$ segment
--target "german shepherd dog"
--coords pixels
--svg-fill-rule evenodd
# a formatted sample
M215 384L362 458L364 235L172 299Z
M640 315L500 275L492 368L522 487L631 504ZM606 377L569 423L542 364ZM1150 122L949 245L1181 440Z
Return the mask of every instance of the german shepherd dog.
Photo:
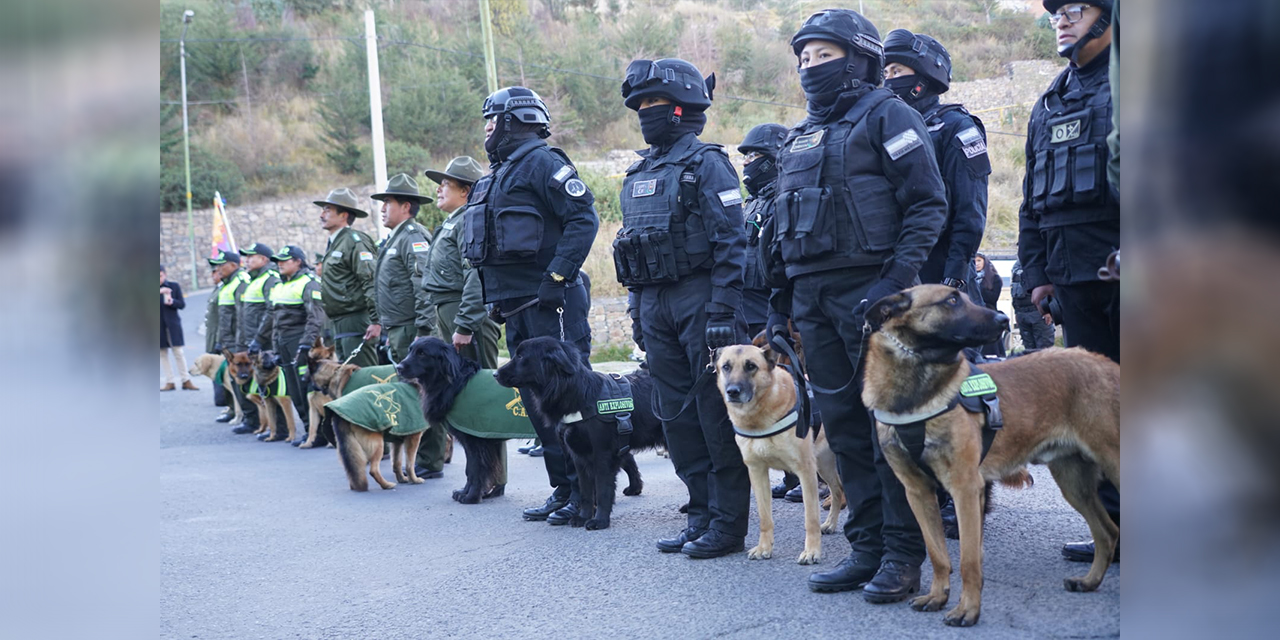
M385 443L389 440L392 446L391 458L393 474L398 482L412 484L421 484L425 481L416 475L414 461L422 436L422 432L404 436L393 436L364 428L331 411L330 416L336 438L339 456L349 480L350 488L354 491L368 491L368 482L365 472L384 490L393 489L397 484L384 479L380 469Z
M867 347L863 401L870 410L906 416L926 416L922 459L955 500L960 532L962 593L958 605L943 617L948 626L971 626L979 620L982 584L982 518L985 483L998 480L1011 485L1025 484L1027 463L1047 464L1066 501L1085 517L1098 550L1087 576L1064 579L1068 591L1092 591L1098 587L1115 553L1119 532L1096 493L1100 477L1120 486L1120 367L1102 356L1079 349L1053 348L980 367L994 381L1004 424L983 458L984 416L951 404L970 372L961 350L988 343L1001 335L1009 319L1003 314L972 303L966 295L944 285L920 285L878 301L867 311L867 320L875 330ZM905 487L910 506L923 532L933 569L932 589L911 602L916 611L937 611L948 602L950 564L934 483L908 454L897 428L877 420L877 432L885 458Z
M583 363L579 352L571 345L550 337L538 337L521 343L513 358L493 374L501 386L525 389L530 395L525 399L527 408L538 412L548 424L554 424L575 466L581 496L577 515L569 521L571 526L595 530L609 528L616 494L616 476L621 469L626 471L630 484L622 493L629 496L639 495L644 485L632 453L666 445L662 422L653 414L650 400L654 382L646 369L625 375L630 387L634 406L630 413L632 430L626 441L627 450L621 453L617 434L618 422L594 416L566 423L566 417L575 414L580 416L594 407L604 384L604 374L595 373Z
M269 434L264 442L272 442L284 440L291 441L296 438L296 424L292 399L287 395L276 395L281 371L278 359L273 351L265 351L249 358L253 364L253 378L257 385L257 393L247 395L247 398L258 406L261 423L260 432L264 431ZM282 430L277 423L278 418L277 407L284 414L287 430Z
M189 369L189 375L202 375L216 382L215 378L218 370L226 360L225 355L207 353L198 355ZM231 401L234 414L233 424L243 421L243 410L233 389L232 377L229 366L227 371L224 375L221 383Z
M501 468L501 452L506 440L478 438L449 427L446 418L459 394L471 378L481 371L480 365L474 361L460 356L452 346L435 337L422 337L414 340L405 359L395 366L401 380L414 384L419 388L423 415L432 428L447 428L466 453L466 485L452 494L453 499L464 504L474 504L485 498L500 496L504 487L497 482Z
M821 534L835 532L838 527L840 506L831 509L826 521L819 526L818 474L828 482L833 505L844 505L843 488L838 476L834 454L828 445L825 432L819 424L806 438L797 437L794 425L774 435L755 437L736 435L736 441L748 470L761 521L759 543L747 553L750 560L772 558L774 535L769 468L793 472L799 477L804 499L805 525L805 546L797 560L798 564L815 564L821 559ZM797 390L792 373L777 364L773 351L746 344L721 348L716 355L717 384L725 401L728 414L737 431L765 434L796 409Z
M228 366L224 374L224 379L230 379L231 383L243 388L250 383L253 378L256 367L255 361L246 351L234 353L224 349L223 354ZM254 435L264 433L268 428L266 420L260 414L259 419L259 428L253 432ZM237 395L233 389L232 393L233 398Z
M298 447L304 449L316 447L318 437L323 436L329 447L335 446L331 420L324 408L325 404L341 396L342 392L351 376L360 366L352 364L342 364L334 358L335 348L331 345L326 345L318 338L309 351L307 358L307 374L302 381L310 390L307 396L309 409L309 423L312 427L305 442Z

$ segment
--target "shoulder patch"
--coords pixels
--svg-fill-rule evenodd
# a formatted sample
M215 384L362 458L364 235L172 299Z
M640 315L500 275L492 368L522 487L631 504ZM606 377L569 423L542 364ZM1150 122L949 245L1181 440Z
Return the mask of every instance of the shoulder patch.
M399 251L395 248L393 247L386 250L385 253L387 256L396 255ZM363 259L363 254L362 257Z
M411 246L412 246L412 251L416 253L421 252L426 252L429 248L429 244L424 241L420 242L413 242Z
M572 197L581 197L586 193L587 188L584 182L576 177L566 182L564 186L566 193Z
M312 292L312 298L317 300L322 299L322 293L320 290L316 290Z
M740 191L737 189L730 189L720 192L717 194L723 206L727 207L729 206L741 204L743 202Z
M557 184L563 184L568 178L574 174L574 171L572 167L568 165L564 165L553 174L552 181Z
M373 253L366 251L360 251L358 255L361 261L373 261Z
M792 143L790 149L792 153L811 149L820 145L826 130L824 129L795 138Z
M696 183L697 179L696 175L691 171L686 171L681 174L679 180L682 183Z
M985 141L981 133L976 126L971 126L955 135L963 147L964 146L968 146Z
M972 159L976 157L987 153L987 149L985 141L979 141L971 145L963 146L962 149L968 159Z
M884 148L892 160L896 161L912 150L921 147L923 143L918 134L912 129L908 129L884 143Z
M928 126L928 132L933 133L939 131L945 126L945 122L939 121L936 123Z
M336 250L331 253L333 258L338 259L342 257L344 253L340 250Z

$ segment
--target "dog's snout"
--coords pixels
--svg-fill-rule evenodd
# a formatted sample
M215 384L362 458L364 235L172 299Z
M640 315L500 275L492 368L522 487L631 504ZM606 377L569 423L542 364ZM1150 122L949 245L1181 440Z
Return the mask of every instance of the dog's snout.
M1001 312L997 312L994 319L995 323L996 323L1005 328L1009 328L1009 317L1005 313Z

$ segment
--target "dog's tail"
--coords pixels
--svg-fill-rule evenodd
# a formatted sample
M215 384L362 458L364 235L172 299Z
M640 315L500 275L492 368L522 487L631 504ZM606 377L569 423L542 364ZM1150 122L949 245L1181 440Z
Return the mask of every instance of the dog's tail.
M365 472L369 462L369 453L363 445L362 438L355 432L359 429L340 416L330 411L325 411L330 418L335 434L335 444L338 450L340 460L348 477L351 490L363 492L368 490L368 477Z
M505 440L479 438L459 431L450 426L448 430L462 447L467 457L468 480L472 480L470 471L474 469L478 473L475 479L483 482L481 491L485 491L498 484L498 479L502 471L501 449L507 445Z

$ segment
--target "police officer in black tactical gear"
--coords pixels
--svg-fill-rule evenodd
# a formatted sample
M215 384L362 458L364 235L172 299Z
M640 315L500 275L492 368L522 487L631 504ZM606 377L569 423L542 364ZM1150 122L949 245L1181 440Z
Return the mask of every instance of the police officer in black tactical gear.
M511 354L527 339L548 335L576 345L587 364L591 342L588 318L589 294L579 271L595 238L599 223L592 196L565 152L547 145L544 139L550 135L548 108L534 91L518 86L501 89L486 98L482 112L485 119L485 149L491 162L491 172L476 182L469 196L462 256L479 269L485 303L492 306L492 314L506 323L508 349ZM545 424L533 411L527 414L544 447L544 460L553 492L543 506L523 510L525 520L545 520L554 525L564 525L577 518L578 482L553 424Z
M766 328L769 311L769 300L772 290L767 284L761 270L758 248L760 232L766 221L772 219L776 190L777 154L789 130L781 124L767 123L755 126L747 133L737 150L744 155L743 182L749 194L743 208L746 224L748 244L744 281L742 309L747 324L749 337L754 337Z
M722 147L699 141L715 85L714 74L705 79L693 64L680 59L636 60L629 65L621 91L626 106L637 111L643 138L651 147L627 170L620 199L624 224L613 243L617 279L630 290L629 303L639 329L637 345L644 349L654 378L671 460L689 492L687 527L677 535L656 542L661 552L681 552L693 558L714 558L743 550L749 511L749 479L722 399L708 373L709 350L738 343L746 336L741 311L746 239L738 177Z
M1109 159L1107 139L1113 124L1109 73L1111 0L1092 0L1088 3L1044 0L1057 36L1058 54L1071 61L1036 103L1030 116L1025 154L1024 199L1019 212L1018 256L1023 269L1022 286L1031 292L1032 303L1047 312L1047 297L1054 296L1061 306L1065 342L1120 361L1120 284L1098 280L1098 270L1120 243L1120 205L1108 183L1106 169ZM1104 481L1100 490L1101 499L1114 521L1119 523L1119 493L1111 483ZM1093 542L1066 544L1062 554L1069 560L1092 562Z
M1016 324L1025 350L1042 349L1054 346L1055 335L1052 323L1031 301L1031 292L1022 283L1023 270L1019 261L1015 261L1012 270L1010 290L1011 299L1016 318Z
M859 367L864 347L864 312L872 303L916 283L918 272L936 241L947 214L946 192L922 116L887 89L877 89L884 68L882 46L875 26L855 11L834 8L811 15L791 40L809 113L806 121L792 129L780 153L776 212L761 237L766 249L765 271L778 287L791 286L791 295L775 295L769 332L784 335L788 314L803 338L808 370L851 510L844 529L853 553L834 570L810 575L809 586L816 591L842 591L864 587L864 599L874 603L899 601L917 591L925 547L903 489L879 451L874 427L860 397Z
M983 123L959 104L941 104L939 96L949 90L952 67L949 52L934 38L900 28L890 32L884 41L885 67L885 87L896 94L921 114L930 133L947 194L948 217L937 242L919 273L922 282L946 284L976 296L973 259L981 243L985 227L988 198L988 177L992 171Z

